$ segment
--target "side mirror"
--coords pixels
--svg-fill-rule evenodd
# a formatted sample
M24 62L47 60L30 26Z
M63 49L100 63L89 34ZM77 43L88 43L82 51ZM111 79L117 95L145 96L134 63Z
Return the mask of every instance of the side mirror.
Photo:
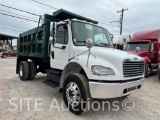
M113 34L109 33L111 40L112 41L113 41L113 37L114 39Z
M90 49L93 47L93 40L90 38L86 40L86 47Z
M41 24L44 24L44 16L42 15L40 15L40 19L39 17Z
M53 44L55 44L55 22L51 22L50 27L50 35L52 43Z
M123 41L126 45L127 42L126 38L123 38Z
M153 53L155 51L159 51L159 43L158 42L154 42L154 43L153 47L154 45L153 51L154 49Z
M52 44L55 44L56 43L56 39L57 38L53 37L52 42Z
M140 51L140 47L136 47L136 52L138 55Z

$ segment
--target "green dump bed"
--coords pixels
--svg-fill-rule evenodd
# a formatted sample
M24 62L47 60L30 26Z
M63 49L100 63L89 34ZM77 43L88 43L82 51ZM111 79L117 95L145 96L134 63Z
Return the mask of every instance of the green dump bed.
M18 55L21 56L35 57L42 58L46 58L50 57L48 55L48 45L50 33L50 22L53 21L53 16L45 14L44 17L44 24L41 26L30 30L20 34L19 36L18 49Z
M55 21L56 22L63 20L74 18L78 19L83 20L94 23L94 24L98 24L98 22L84 17L78 15L61 9L53 13L53 15L49 15L45 14L44 17L44 24L41 26L30 30L20 34L19 36L18 49L18 55L20 56L29 57L48 58L48 52L49 50L48 45L50 34L50 23Z

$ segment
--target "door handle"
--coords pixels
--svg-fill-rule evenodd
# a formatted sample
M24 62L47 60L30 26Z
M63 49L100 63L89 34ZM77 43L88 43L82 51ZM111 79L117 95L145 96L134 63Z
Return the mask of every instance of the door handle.
M63 50L67 47L66 46L58 47L56 47L54 46L54 48L64 49Z
M62 49L65 49L66 47L67 46L62 46Z

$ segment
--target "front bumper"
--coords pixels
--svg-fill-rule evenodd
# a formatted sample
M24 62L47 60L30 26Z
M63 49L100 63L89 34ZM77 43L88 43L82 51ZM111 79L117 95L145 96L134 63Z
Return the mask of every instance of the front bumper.
M92 99L93 98L103 99L112 98L116 98L124 96L131 94L140 90L144 81L144 78L141 78L141 79L134 81L119 83L116 82L115 84L113 80L113 83L98 82L90 81L89 82L89 86ZM136 87L137 87L137 89L131 90L132 88Z
M155 64L156 63L151 63L151 72L157 72L159 67L159 63Z

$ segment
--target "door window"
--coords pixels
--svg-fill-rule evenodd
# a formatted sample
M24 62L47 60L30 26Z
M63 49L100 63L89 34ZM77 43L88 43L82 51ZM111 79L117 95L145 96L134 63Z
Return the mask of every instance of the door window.
M68 44L68 30L67 25L63 25L65 24L57 26L56 39L56 43L63 44Z

